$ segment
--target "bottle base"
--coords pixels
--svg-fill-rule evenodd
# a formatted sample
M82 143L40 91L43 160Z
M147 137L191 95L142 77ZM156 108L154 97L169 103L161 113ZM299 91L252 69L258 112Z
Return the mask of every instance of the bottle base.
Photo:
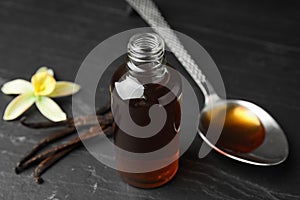
M169 165L161 169L149 172L143 173L130 173L118 171L122 179L127 183L135 187L147 189L160 187L170 181L176 174L178 170L178 160L175 161Z

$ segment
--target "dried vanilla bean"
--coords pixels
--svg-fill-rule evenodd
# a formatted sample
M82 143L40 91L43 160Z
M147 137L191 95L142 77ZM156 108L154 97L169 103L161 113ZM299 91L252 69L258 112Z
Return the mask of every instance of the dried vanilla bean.
M21 121L22 125L23 125L30 128L37 129L46 128L50 128L62 126L72 127L77 126L77 127L82 126L94 125L98 123L98 122L107 123L105 124L111 123L112 119L109 115L98 116L96 115L80 116L82 117L72 118L68 118L67 120L59 122L28 122L27 123L26 118L22 118Z
M76 148L82 145L81 140L80 141L80 142L73 143L71 146L69 146L62 151L56 153L48 157L41 162L36 168L34 172L34 178L35 182L39 184L43 183L43 178L42 180L41 175L55 163ZM92 138L99 135L103 133L107 135L112 133L112 127L109 127L102 131L99 127L100 126L93 126L95 127L91 127L90 130L82 134L81 139L84 140Z
M49 144L65 137L71 134L76 130L75 127L69 127L69 128L56 132L38 142L28 154L24 156L18 164L14 172L19 173L24 170L21 166L27 161L36 153L44 147ZM86 122L90 122L92 124L96 124L100 123L103 125L107 125L111 124L113 120L112 115L111 113L110 113L103 116L99 116L95 117L96 116L88 116L77 118L77 124L82 124L84 125L88 123ZM85 118L86 120L81 120Z
M104 106L97 111L96 115L92 115L84 116L73 118L68 118L67 120L60 122L27 122L25 118L21 119L21 123L25 126L38 129L39 128L66 127L66 128L56 132L46 137L37 143L29 153L22 158L15 169L16 173L19 173L32 166L39 163L34 172L34 178L37 183L42 183L43 179L39 176L49 168L62 158L72 151L78 147L82 146L82 141L92 138L103 133L109 137L112 133L112 126L113 120L112 113L108 111L110 111L110 101ZM75 132L77 127L85 127L87 126L91 126L88 131L83 133L69 142L62 144L50 149L43 152L35 156L34 155L39 151L49 144L59 140Z
M103 131L99 128L101 127L97 125L92 127L88 131L75 138L69 142L50 149L35 156L29 159L25 162L24 162L20 165L18 165L15 169L16 173L19 173L32 166L38 162L56 153L64 150L79 143L81 143L81 140L85 140L93 137L98 135ZM104 130L103 130L105 134L111 131L111 127L109 127Z
M97 110L96 115L90 115L73 118L69 118L63 121L57 122L27 122L25 117L24 116L21 120L22 125L26 126L27 127L35 129L48 128L63 126L71 127L76 126L82 126L93 125L98 123L98 121L103 121L104 124L104 121L108 118L106 114L110 111L110 103L106 103L104 106Z
M54 133L38 142L28 154L23 157L19 163L18 162L16 169L15 167L15 172L18 174L20 171L20 167L36 153L44 147L49 144L65 137L71 134L76 130L75 127L71 127L71 128L64 129Z
M42 174L54 164L65 156L73 150L79 146L81 145L79 144L72 146L60 152L50 156L43 160L36 168L34 172L34 179L36 183L40 184L44 182L44 181L41 177Z

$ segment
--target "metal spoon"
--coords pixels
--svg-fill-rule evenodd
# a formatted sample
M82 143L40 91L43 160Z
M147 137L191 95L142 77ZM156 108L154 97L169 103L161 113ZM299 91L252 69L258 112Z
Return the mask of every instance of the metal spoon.
M262 108L250 102L242 100L228 100L220 98L211 88L209 96L205 90L203 93L205 97L205 104L200 114L200 118L204 116L208 111L217 107L225 107L242 108L246 109L241 112L250 112L250 118L258 119L263 129L264 137L262 142L257 146L249 149L244 152L239 152L234 149L230 149L230 145L227 145L228 149L221 145L218 146L214 140L217 138L211 139L200 130L198 132L202 139L212 148L223 155L242 162L255 165L266 166L276 165L282 163L287 157L289 152L289 148L287 140L285 135L283 131L276 121ZM250 133L248 138L250 138L254 131L248 131L246 125L243 127L233 127L237 130L232 130L240 134L244 133L240 131L247 131ZM225 122L225 127L227 123L232 123L229 119ZM223 115L230 115L230 113L225 113L224 111ZM240 120L238 117L234 120ZM209 107L214 104L213 108ZM247 146L244 141L243 145ZM263 133L261 130L259 134ZM211 84L206 81L209 85ZM239 131L238 129L243 129ZM256 126L259 128L259 125ZM235 142L239 143L240 141Z
M197 84L203 93L205 98L205 103L203 109L200 114L200 118L207 113L208 110L213 108L209 105L230 107L231 106L240 107L248 110L256 116L264 129L265 133L263 142L257 147L253 148L253 150L245 152L237 151L228 148L226 149L221 146L215 145L217 137L210 137L199 130L199 134L206 143L207 144L218 152L228 157L245 163L264 166L276 165L282 162L287 158L289 150L287 139L283 131L275 120L264 110L255 104L241 100L230 100L222 99L218 96L210 83L205 77L195 62L188 53L174 32L167 23L154 3L150 0L126 0L133 9L135 9L140 16L162 37L167 45L175 55L179 61ZM223 115L225 118L225 111Z

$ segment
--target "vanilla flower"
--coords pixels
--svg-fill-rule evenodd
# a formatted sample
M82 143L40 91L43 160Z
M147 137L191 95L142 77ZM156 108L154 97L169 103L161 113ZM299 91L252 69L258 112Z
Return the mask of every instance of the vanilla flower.
M18 94L18 96L11 101L6 108L3 118L5 120L11 120L15 119L21 115L35 103L36 106L41 113L47 118L52 121L56 122L61 121L66 119L66 114L62 110L50 97L59 97L71 95L80 90L80 86L74 83L63 81L55 81L53 70L49 69L46 67L42 67L33 75L30 82L22 79L18 79L8 82L3 85L1 89L4 94Z

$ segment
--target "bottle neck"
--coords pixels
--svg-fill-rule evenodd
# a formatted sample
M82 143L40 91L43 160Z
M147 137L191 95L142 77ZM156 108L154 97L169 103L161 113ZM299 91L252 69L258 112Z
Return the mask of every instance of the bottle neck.
M127 55L128 57L127 66L130 74L135 77L153 78L157 77L158 78L164 76L166 69L165 65L166 61L164 55L164 43L162 39L158 35L154 33L140 33L142 34L137 34L131 37L128 44L128 51Z

